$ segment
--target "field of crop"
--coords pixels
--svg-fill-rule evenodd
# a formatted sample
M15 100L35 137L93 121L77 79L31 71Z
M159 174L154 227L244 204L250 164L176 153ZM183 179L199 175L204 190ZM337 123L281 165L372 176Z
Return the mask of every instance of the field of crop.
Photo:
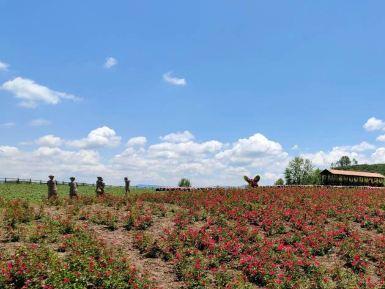
M47 198L47 184L30 184L0 183L0 196L6 200L18 198L36 203L41 202ZM78 189L80 195L85 196L91 196L95 195L95 187L91 186L79 186ZM109 194L121 196L124 195L124 188L115 186L109 186L105 188ZM69 185L61 185L57 185L59 197L63 198L68 196L69 192ZM135 194L146 192L150 192L153 190L147 189L138 189L132 186L131 191L134 195Z
M0 238L0 288L226 288L385 288L385 189L277 188L260 188L252 190L216 190L200 192L172 192L132 194L127 200L119 192L109 194L104 198L95 198L92 193L84 194L75 202L64 197L52 202L10 198L11 192L0 203L2 212Z

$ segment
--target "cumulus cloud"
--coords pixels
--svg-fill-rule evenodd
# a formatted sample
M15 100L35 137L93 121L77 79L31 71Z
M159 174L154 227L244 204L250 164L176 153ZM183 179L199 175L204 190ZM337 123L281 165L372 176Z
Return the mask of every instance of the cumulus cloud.
M347 150L338 147L334 147L331 151L318 151L320 152L302 154L301 156L305 158L310 159L314 165L320 168L326 168L330 167L332 163L334 163L339 160L342 156L348 156L351 158L360 159L358 153Z
M385 134L381 135L376 138L376 140L381 142L385 142Z
M140 136L130 138L122 151L110 157L101 158L97 150L99 148L116 146L120 143L121 139L112 128L105 126L93 130L85 137L78 140L66 140L54 135L44 135L33 143L39 146L30 152L12 146L0 145L0 174L15 177L33 176L37 178L44 177L51 173L58 175L60 179L73 175L91 182L96 175L102 175L109 183L120 184L123 176L129 176L136 184L140 183L164 185L176 185L179 179L183 177L190 178L194 186L237 185L244 185L242 176L247 175L251 177L257 174L262 176L261 184L270 184L280 177L289 161L293 156L286 152L280 143L270 139L260 133L256 133L248 137L238 139L231 143L223 143L217 140L197 141L189 131L171 133L160 138L159 142L149 143L146 137ZM385 148L375 146L367 142L362 142L355 145L345 146L337 146L328 151L321 151L301 155L313 161L314 165L320 168L328 167L345 155L356 159L361 163L385 162Z
M161 159L175 159L184 158L186 159L195 158L198 156L204 156L207 154L214 153L218 151L223 147L222 143L214 140L200 143L190 141L188 142L182 142L174 143L166 142L155 144L150 146L147 151L149 156Z
M365 130L370 131L372 131L381 130L385 128L385 122L380 119L374 118L376 117L370 117L363 126Z
M7 71L9 66L7 63L0 61L0 71Z
M178 143L181 142L187 142L192 140L195 138L193 134L190 132L186 130L182 132L171 133L164 136L161 136L160 139L166 142Z
M104 68L109 69L117 65L118 63L117 59L113 57L109 57L107 58L106 59L104 64Z
M357 152L361 152L373 150L376 148L375 146L365 141L364 141L360 143L361 144L351 146L350 149L353 151ZM348 146L347 148L349 148Z
M172 85L179 86L185 86L187 83L188 82L184 79L186 78L181 78L174 76L172 76L172 72L168 72L164 74L163 75L163 80L168 83Z
M279 143L271 140L258 133L247 138L240 139L231 144L224 144L218 140L196 141L193 135L188 131L172 133L162 137L160 141L149 145L145 137L140 136L129 139L124 150L108 159L101 160L96 148L119 145L121 139L112 128L104 126L91 131L86 137L78 140L65 140L57 136L51 135L42 136L33 143L39 147L32 151L24 151L14 147L0 146L0 170L10 176L21 177L27 177L32 176L37 178L44 177L51 172L61 178L73 175L89 181L96 175L103 175L109 182L120 184L122 176L127 175L137 183L168 185L176 185L180 177L189 177L195 186L232 185L243 185L242 175L252 176L258 173L262 176L262 183L272 183L277 176L281 176L284 167L288 161L288 155ZM72 146L72 150L62 148Z
M16 147L8 146L0 146L0 156L4 157L11 156L12 156L18 153L19 151L20 150Z
M41 118L37 118L39 119L34 119L29 122L28 125L31 126L36 127L43 126L47 126L51 124L51 121Z
M372 163L376 161L373 157L374 153L370 154L371 151L376 150L375 146L367 142L361 142L360 144L349 146L338 146L334 147L329 151L321 151L313 153L303 154L302 156L311 160L313 164L321 168L325 168L330 167L331 164L336 162L343 156L347 156L352 159L356 159L360 163Z
M383 147L381 147L377 149L376 150L371 156L371 160L372 159L374 163L384 163L385 161L385 148Z
M134 137L129 139L126 144L127 148L128 147L142 146L146 145L147 141L146 137L142 136L137 136L139 137Z
M191 133L180 132L163 136L160 143L151 144L146 148L142 147L138 148L128 147L121 153L112 158L111 164L114 170L128 173L143 182L148 182L166 185L175 184L182 177L187 177L191 179L194 185L243 185L242 175L251 175L258 173L263 176L263 182L268 183L282 174L283 168L288 161L288 155L279 143L269 140L261 134L257 134L245 139L241 139L231 144L224 144L216 140L197 142Z
M232 147L223 151L215 156L219 159L223 160L228 163L235 165L244 165L257 167L261 167L273 161L273 162L281 160L284 161L287 159L288 155L283 149L281 145L277 142L272 141L268 139L263 135L258 133L248 138L240 139L232 145Z
M46 179L49 174L54 174L58 179L65 180L74 175L81 181L93 182L96 176L104 173L111 175L110 171L105 165L101 164L99 154L95 151L89 150L69 151L58 148L46 147L44 146L32 151L22 151L15 147L4 146L0 146L0 171L3 176L12 177Z
M102 127L98 128L91 131L86 138L66 142L68 146L85 149L86 148L111 147L114 147L120 145L121 137L117 135L115 131L107 126Z
M10 92L16 98L20 100L19 105L26 108L36 108L39 104L43 104L56 105L64 99L73 100L79 100L79 98L71 94L66 93L53 90L45 86L39 84L32 80L20 77L17 77L12 80L10 80L2 84L1 89Z
M52 147L58 147L62 145L64 141L59 137L58 137L51 134L50 135L46 135L41 137L35 141L35 143L41 146Z

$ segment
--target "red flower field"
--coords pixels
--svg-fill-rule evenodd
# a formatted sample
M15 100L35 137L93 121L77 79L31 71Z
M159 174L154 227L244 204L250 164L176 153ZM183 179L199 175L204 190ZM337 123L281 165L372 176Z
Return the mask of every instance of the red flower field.
M251 190L222 190L150 193L132 196L127 201L122 197L110 195L105 198L83 197L75 202L65 200L37 205L20 200L2 201L3 219L1 230L2 244L0 288L385 288L385 193L384 189L303 187L261 188Z

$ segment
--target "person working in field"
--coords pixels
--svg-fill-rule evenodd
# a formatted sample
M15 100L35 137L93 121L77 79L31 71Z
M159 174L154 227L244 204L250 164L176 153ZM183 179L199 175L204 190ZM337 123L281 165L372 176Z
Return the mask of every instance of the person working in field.
M48 192L48 199L58 198L57 197L57 184L56 180L55 180L53 175L50 175L49 178L48 182L47 180Z
M77 184L75 181L75 177L70 177L70 181L69 186L70 190L69 191L69 195L72 200L72 198L76 198L78 197L78 193Z
M127 198L129 191L130 193L130 180L126 177L124 178L125 184L125 194Z
M103 179L102 177L97 177L96 188L96 195L99 196L104 196L105 192L104 190L105 186L105 182L104 184Z

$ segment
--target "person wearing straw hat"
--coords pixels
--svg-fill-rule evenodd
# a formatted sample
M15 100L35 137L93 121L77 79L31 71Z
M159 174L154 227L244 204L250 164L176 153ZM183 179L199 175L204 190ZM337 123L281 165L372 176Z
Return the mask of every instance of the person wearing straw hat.
M78 197L78 193L77 184L75 181L75 177L70 177L70 181L69 186L70 190L69 191L69 195L72 200L72 198L76 198Z
M48 192L48 199L57 198L57 184L56 180L55 180L53 175L50 175L49 178L48 182L47 180Z

